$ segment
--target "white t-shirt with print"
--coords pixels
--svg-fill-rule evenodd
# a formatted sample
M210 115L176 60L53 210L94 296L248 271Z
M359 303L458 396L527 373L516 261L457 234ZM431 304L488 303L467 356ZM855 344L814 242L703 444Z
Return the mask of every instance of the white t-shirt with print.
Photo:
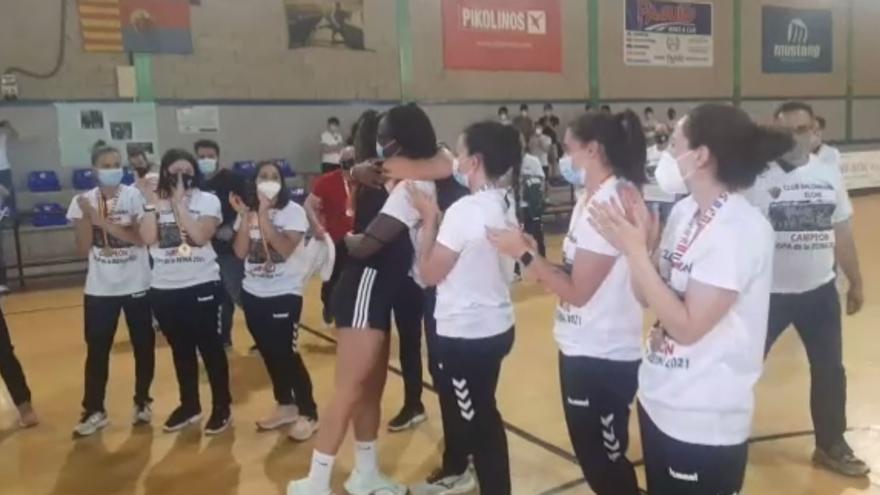
M344 140L341 134L337 132L335 133L325 130L321 135L321 144L328 146L338 146L343 144ZM341 152L322 153L322 163L335 164L339 164L340 162Z
M147 247L137 246L114 237L108 233L105 237L103 230L92 226L92 245L88 258L88 270L84 293L91 296L122 296L141 293L150 288L151 277ZM139 189L125 185L119 185L116 200L111 198L106 202L108 210L108 218L111 223L122 226L136 226L138 220L143 214L144 201ZM82 219L83 213L78 202L78 196L85 196L96 212L99 212L100 191L98 187L73 198L67 212L67 219L72 221ZM111 250L105 250L105 239Z
M272 263L267 271L266 250L262 240L262 234L257 223L249 226L250 245L245 264L245 274L242 287L247 292L257 297L273 297L291 294L302 295L305 275L308 267L307 260L301 255L305 249L305 239L302 240L291 255L286 260L272 247L268 246ZM291 200L283 209L270 209L268 213L273 227L280 232L296 232L304 234L308 229L309 225L305 211L301 206ZM241 216L235 222L234 228L237 232L241 227Z
M0 170L8 170L11 168L7 153L8 133L4 130L0 128Z
M776 256L774 267L773 293L801 293L813 290L833 280L835 259L835 225L849 219L854 212L847 191L844 187L840 170L822 163L814 154L808 163L789 172L784 171L777 163L771 164L768 170L758 178L754 186L746 193L749 200L763 212L776 231Z
M619 179L613 178L605 181L588 202L586 195L581 195L574 208L568 232L563 243L563 266L571 274L577 250L582 250L616 258L613 267L591 298L584 306L576 307L560 301L556 309L554 332L560 351L567 356L582 356L619 361L638 361L641 356L643 310L632 291L629 266L626 259L595 230L589 222L588 204L592 202L607 202L614 198L620 203L618 192Z
M158 242L150 246L150 254L153 258L152 287L158 289L180 289L220 280L219 267L216 262L216 254L210 241L203 246L191 245L189 257L178 255L178 249L181 244L180 230L176 222L174 213L167 201L160 201L158 208ZM191 215L197 220L204 216L222 220L220 200L214 195L194 188L190 193L188 208Z
M819 160L827 165L831 165L839 168L842 160L839 149L830 145L823 143L815 154Z
M643 187L643 193L645 201L654 202L674 203L676 199L676 195L665 192L657 183L654 174L663 152L655 144L647 148L646 163L647 170L649 171L649 181Z
M536 176L545 179L545 172L540 159L536 156L530 153L524 153L521 168L521 176Z
M502 189L487 189L460 199L448 208L441 223L436 242L459 254L455 265L445 279L438 284L435 314L438 335L454 338L477 339L490 337L504 333L514 325L514 311L510 294L510 287L514 273L514 260L499 253L487 240L486 227L506 228L516 224L513 197Z
M706 285L737 292L737 299L726 315L696 343L689 345L678 344L657 327L651 330L639 374L639 400L651 418L663 432L679 441L702 445L735 445L746 441L749 435L754 407L753 387L762 373L768 318L773 258L773 230L765 218L741 194L731 194L714 219L705 226L678 262L673 261L677 246L698 212L698 205L692 197L685 198L673 208L660 243L660 274L669 286L683 299L691 279Z
M409 229L409 235L414 247L415 253L413 260L413 265L410 275L421 288L425 287L418 270L418 248L422 222L418 210L412 205L406 184L415 184L417 188L431 195L436 195L436 184L432 181L419 181L405 180L397 183L390 193L380 213L387 215L400 221Z

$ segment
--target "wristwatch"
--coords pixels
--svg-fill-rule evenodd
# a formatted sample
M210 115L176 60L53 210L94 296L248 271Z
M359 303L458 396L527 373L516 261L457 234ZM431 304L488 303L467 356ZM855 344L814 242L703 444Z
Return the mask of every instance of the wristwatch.
M157 211L157 207L154 205L144 205L143 209L145 213L153 213Z
M534 259L534 257L532 253L527 251L527 252L522 255L519 259L519 262L523 265L521 266L527 267L531 264Z

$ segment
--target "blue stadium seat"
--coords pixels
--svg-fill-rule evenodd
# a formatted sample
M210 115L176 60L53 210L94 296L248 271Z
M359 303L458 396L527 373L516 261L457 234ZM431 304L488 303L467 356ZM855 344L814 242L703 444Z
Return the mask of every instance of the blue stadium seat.
M122 183L126 185L130 185L134 184L135 180L135 175L130 167L123 167L124 173Z
M291 165L290 161L286 159L277 159L273 161L275 161L277 165L281 168L282 172L284 178L291 178L296 176L296 172Z
M253 177L256 172L256 166L254 161L250 160L246 161L238 161L233 164L233 170L237 173L245 177Z
M27 180L28 190L32 192L47 192L60 191L61 187L58 175L53 171L33 171L28 173Z
M67 224L66 213L65 209L59 203L37 203L33 209L33 216L32 221L33 225L38 227L55 226L62 226Z
M85 169L77 169L73 171L73 177L72 181L74 189L79 191L90 190L96 186L96 178L94 172L90 167Z

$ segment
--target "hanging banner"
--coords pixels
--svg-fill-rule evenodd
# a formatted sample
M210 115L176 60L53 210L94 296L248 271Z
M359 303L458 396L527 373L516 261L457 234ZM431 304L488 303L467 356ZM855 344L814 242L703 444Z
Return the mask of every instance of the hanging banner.
M289 38L289 49L321 47L339 48L355 50L365 50L364 19L364 0L284 0Z
M828 9L810 9L764 6L762 13L763 46L762 51L762 68L764 73L830 73L832 69L833 27L832 11Z
M444 67L450 70L514 71L562 72L562 60L561 10L559 0L442 0L442 12Z
M682 67L712 67L714 62L713 17L713 5L709 3L677 2L646 0L626 0L624 22L624 63L630 66Z
M855 152L844 152L841 156L841 172L847 189L851 190L880 187L880 151L859 151Z
M190 5L188 0L78 0L78 7L83 45L83 50L87 52L118 52L177 54L191 54L193 50L190 22Z

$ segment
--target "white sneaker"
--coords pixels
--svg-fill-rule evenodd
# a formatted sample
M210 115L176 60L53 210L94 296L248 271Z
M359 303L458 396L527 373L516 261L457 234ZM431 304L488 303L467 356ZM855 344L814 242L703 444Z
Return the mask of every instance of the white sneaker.
M0 284L0 295L6 295L10 293L11 293L11 289L6 285L4 284Z
M105 412L96 412L92 413L84 413L79 423L74 429L73 434L75 438L86 437L92 435L105 427L109 424L109 420Z
M309 418L305 416L299 416L293 423L289 431L289 437L295 441L301 442L309 440L317 431L319 427L319 424L317 420Z
M148 403L141 405L135 405L133 414L132 425L136 426L141 425L146 425L151 423L152 419L152 411L151 407Z
M406 487L389 479L377 471L369 474L363 474L355 469L343 486L350 495L406 495L408 491Z
M292 481L287 485L286 495L334 495L331 490L322 491L314 488L308 478L299 480Z
M293 424L299 417L297 407L292 405L284 406L279 405L271 416L256 422L256 424L258 431L271 431L287 425Z
M410 488L413 495L457 495L473 492L476 488L476 480L470 469L466 469L464 473L460 474L443 473L442 468L437 470L429 476L425 482Z

